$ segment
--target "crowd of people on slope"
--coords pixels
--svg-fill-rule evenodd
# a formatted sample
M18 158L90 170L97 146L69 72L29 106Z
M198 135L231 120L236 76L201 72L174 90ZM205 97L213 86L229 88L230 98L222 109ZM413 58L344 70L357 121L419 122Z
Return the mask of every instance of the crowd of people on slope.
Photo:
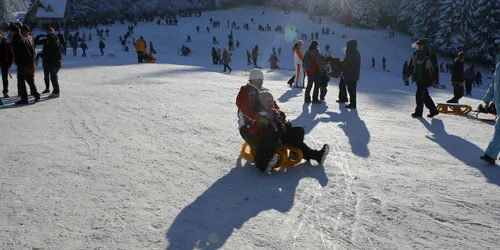
M35 67L38 63L38 59L42 57L42 64L44 75L45 89L43 93L50 93L50 82L52 82L53 89L49 97L54 98L59 97L60 92L58 78L58 73L62 65L63 46L52 28L47 28L47 34L38 36L34 40L30 34L30 30L29 26L25 25L21 27L14 25L9 28L9 39L0 32L0 64L2 73L3 91L3 98L10 98L9 93L9 83L7 75L10 68L15 64L17 68L17 81L18 93L20 100L14 103L18 105L24 104L28 104L28 94L26 84L27 83L30 89L30 93L34 98L35 103L40 100L40 94L37 89L35 82ZM36 45L42 45L43 47L39 56L36 52Z

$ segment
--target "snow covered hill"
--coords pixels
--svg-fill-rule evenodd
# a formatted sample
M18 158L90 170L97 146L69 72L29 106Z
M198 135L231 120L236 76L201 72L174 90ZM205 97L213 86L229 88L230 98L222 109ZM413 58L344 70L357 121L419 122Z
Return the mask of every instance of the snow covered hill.
M1 132L0 157L0 249L377 249L498 249L500 213L500 168L487 166L478 159L493 135L493 125L443 113L432 119L412 119L415 85L405 86L401 78L401 66L411 55L411 39L398 33L394 39L387 38L386 31L369 31L348 28L332 23L320 25L309 21L306 14L293 12L286 16L280 11L252 7L203 14L202 18L181 18L178 27L140 23L133 35L154 42L158 64L137 64L135 52L121 52L117 37L126 33L126 26L112 25L105 52L116 56L74 58L69 50L60 73L61 95L60 99L46 99L33 105L15 106L12 98L4 99L6 104L0 107ZM331 79L325 104L303 105L303 90L287 88L286 82L293 72L286 70L270 71L267 62L273 46L283 48L280 67L292 68L291 41L278 33L256 31L256 25L250 25L251 31L235 30L233 36L243 44L233 53L232 74L222 73L222 66L212 66L210 55L213 34L222 43L227 43L227 18L241 26L253 17L260 24L293 26L306 33L319 32L321 48L330 43L334 56L342 57L346 40L341 35L358 40L362 61L361 79L358 84L358 110L348 110L337 104L338 79ZM328 142L333 149L323 167L305 162L296 167L264 175L238 155L243 142L238 132L235 101L239 88L247 82L249 68L246 64L246 52L257 44L260 48L259 64L264 67L265 83L295 126L305 126L307 143L314 149ZM448 90L430 89L434 102L443 102L452 97L449 75L441 74L441 82L448 85ZM485 86L473 89L471 97L462 99L462 103L477 107L485 91ZM210 16L221 22L221 28L205 32ZM182 57L177 52L184 43L194 51L190 57ZM36 77L37 88L43 90L43 76L39 65ZM329 27L337 33L326 38L321 35L321 27ZM95 38L89 45L92 55L98 54L98 42ZM386 56L390 72L381 71L381 57ZM16 95L14 73L10 86L11 94ZM371 57L377 60L376 68L371 68ZM186 35L191 35L193 43L185 43ZM198 24L202 28L198 35L195 29Z

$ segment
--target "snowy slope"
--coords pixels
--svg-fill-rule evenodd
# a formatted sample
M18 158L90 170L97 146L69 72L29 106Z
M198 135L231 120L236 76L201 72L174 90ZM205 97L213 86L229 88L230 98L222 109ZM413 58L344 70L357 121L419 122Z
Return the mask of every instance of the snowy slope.
M281 13L265 8L266 16L260 16L261 8L246 8L205 14L202 18L181 19L179 28L140 23L134 35L153 41L157 51L158 64L137 64L135 53L120 52L117 37L126 32L126 26L111 26L111 38L107 39L106 53L114 53L115 57L86 58L66 56L60 73L61 99L43 99L38 104L19 107L11 104L15 98L4 99L8 103L0 108L2 125L0 151L0 249L324 249L498 249L500 210L500 168L486 166L478 160L492 137L494 125L468 120L463 117L439 114L435 119L412 119L415 85L403 86L399 68L412 52L409 37L397 34L395 39L384 38L386 32L350 29L334 24L329 25L337 34L326 39L320 38L320 44L330 43L335 56L341 57L346 40L339 38L343 33L358 40L363 61L361 79L358 85L358 110L349 111L335 103L339 81L332 79L325 104L303 106L303 91L289 88L285 84L292 72L265 70L265 86L270 89L295 126L305 126L307 144L316 149L329 142L333 149L324 167L304 162L299 166L265 176L238 155L243 142L237 130L235 98L240 86L246 83L248 70L244 51L258 44L264 57L258 62L265 67L272 46L282 46L281 68L292 67L289 41L274 32L262 33L254 30L233 32L243 46L233 54L232 75L221 73L222 67L210 65L211 38L215 33L220 42L227 42L226 19L236 20L240 26L251 18L262 18L261 24L295 25L301 30L320 32L322 26L307 21L307 15L293 12L288 19ZM198 24L203 32L210 16L221 20L221 28L209 34L194 34ZM192 37L192 57L182 57L176 53L189 33ZM371 56L387 58L391 72L383 72L380 67L371 68ZM462 103L477 106L485 92L484 87L473 89L473 98L464 98ZM451 98L451 87L447 90L430 89L436 103ZM38 69L36 81L39 89L43 90L43 74ZM98 41L89 42L92 54L96 54ZM443 83L449 81L449 75L442 74ZM15 84L11 83L11 94L15 95Z

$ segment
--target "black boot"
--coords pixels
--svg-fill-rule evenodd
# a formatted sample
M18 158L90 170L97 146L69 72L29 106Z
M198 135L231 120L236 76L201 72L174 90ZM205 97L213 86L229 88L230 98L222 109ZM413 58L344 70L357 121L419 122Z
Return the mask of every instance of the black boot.
M317 158L315 160L321 165L323 165L325 161L328 154L329 154L330 148L328 144L325 144L321 150L317 152Z
M490 165L495 165L495 160L489 156L485 154L484 155L480 157L480 161L481 160L489 164Z

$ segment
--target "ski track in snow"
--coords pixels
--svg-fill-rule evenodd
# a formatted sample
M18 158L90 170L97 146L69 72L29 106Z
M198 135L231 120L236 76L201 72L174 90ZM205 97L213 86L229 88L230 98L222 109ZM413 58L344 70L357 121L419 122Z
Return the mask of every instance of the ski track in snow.
M338 79L331 79L325 104L303 106L303 90L290 89L285 83L293 72L268 70L267 62L273 46L283 48L279 67L293 68L292 53L287 53L292 44L276 33L256 31L258 25L294 25L309 36L311 31L321 31L321 26L307 21L307 14L292 12L289 19L281 12L266 8L263 17L259 6L203 14L202 18L181 18L178 27L140 23L134 34L154 41L158 64L136 64L136 53L121 52L117 37L126 32L126 25L111 26L111 38L106 40L106 53L114 53L116 57L85 58L65 56L60 74L61 99L44 98L38 104L15 107L9 99L0 109L2 123L0 151L0 249L7 249L325 249L498 249L500 232L500 169L485 166L478 159L492 137L493 125L442 113L434 119L410 119L414 107L414 85L403 86L398 68L411 56L410 39L398 33L395 39L383 38L386 31L365 31L328 24L337 35L319 39L321 45L330 44L334 56L341 57L346 40L338 38L343 34L358 40L362 60L361 79L358 83L358 111L349 111L336 103ZM259 173L252 164L238 157L243 141L237 130L235 98L241 85L246 83L249 71L246 61L246 49L251 50L257 43L261 49L259 61L266 76L265 87L269 88L292 123L306 129L306 144L317 150L326 142L332 147L324 167L305 162L293 168L282 169L268 176ZM233 52L231 75L221 73L223 67L210 65L211 38L216 35L223 48L229 31L225 26L226 19L236 20L241 27L252 17L257 18L250 31L234 30L235 39L241 41L241 47ZM473 89L473 97L463 97L462 103L477 107L485 91L485 86ZM450 98L452 90L429 89L435 102L443 102ZM370 67L373 55L379 60L385 55L392 72ZM210 16L222 22L221 28L205 32ZM181 57L177 52L184 43L193 49L191 57ZM39 89L43 85L40 65L37 69L36 82ZM95 52L99 41L91 41L88 46ZM10 86L11 94L15 94L15 74ZM449 81L449 75L441 74L442 83ZM191 35L193 43L185 43L186 35ZM196 33L195 26L200 25L200 33Z

